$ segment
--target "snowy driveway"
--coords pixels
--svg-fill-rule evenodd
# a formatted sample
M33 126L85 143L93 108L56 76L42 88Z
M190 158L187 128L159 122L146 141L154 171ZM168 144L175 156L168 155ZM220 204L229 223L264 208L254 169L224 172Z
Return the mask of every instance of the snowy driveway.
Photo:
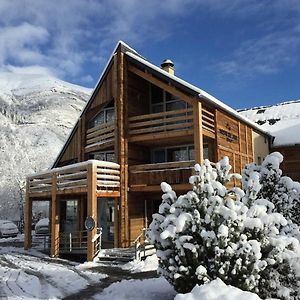
M26 253L21 249L10 247L2 247L0 251L0 298L18 298L23 299L38 298L46 299L50 297L55 298L63 298L79 291L90 285L99 284L100 280L106 277L106 275L85 270L81 270L72 263L64 260L53 260L36 251L31 251Z
M157 278L156 271L142 272L140 263L127 264L130 270L111 263L86 263L82 264L62 259L51 259L46 255L36 250L25 251L21 248L22 244L20 240L8 240L0 240L0 299L97 299L120 300L137 299L150 300L161 299L170 300L174 298L175 293L173 289L164 278ZM142 269L146 271L149 266L143 264Z

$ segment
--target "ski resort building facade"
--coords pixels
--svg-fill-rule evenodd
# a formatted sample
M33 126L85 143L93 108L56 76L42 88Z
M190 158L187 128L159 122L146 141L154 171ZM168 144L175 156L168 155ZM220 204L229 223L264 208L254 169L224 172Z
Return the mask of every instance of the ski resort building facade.
M99 236L96 228L101 228L102 247L130 247L152 220L152 214L157 211L161 199L160 182L165 181L172 185L174 190L181 193L190 190L189 178L192 174L195 162L202 162L205 157L214 162L228 155L234 172L240 172L242 167L247 163L265 156L269 153L271 137L257 125L207 93L175 76L173 63L167 59L160 68L150 63L123 42L119 42L114 50L94 91L67 141L51 169L46 172L32 175L27 178L25 217L25 248L31 248L31 221L33 201L50 201L51 256L56 256L64 252L86 249L88 260L92 260L99 250Z

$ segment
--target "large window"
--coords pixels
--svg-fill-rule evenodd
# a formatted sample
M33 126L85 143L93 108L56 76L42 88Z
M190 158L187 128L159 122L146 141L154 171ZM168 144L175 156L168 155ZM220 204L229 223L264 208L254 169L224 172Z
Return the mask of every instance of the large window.
M185 146L169 147L155 149L151 151L151 162L154 163L172 162L177 161L185 161L194 160L194 146L192 145L183 145Z
M186 102L175 96L169 93L154 85L151 85L151 90L150 88L151 94L150 96L151 100L151 111L152 113L168 111L183 109L190 107Z
M114 120L114 104L112 101L111 103L100 111L89 123L89 128L95 127L96 125L101 124L107 123Z
M182 146L172 147L168 147L153 149L151 152L151 162L154 163L172 162L181 161L185 161L194 160L194 146L192 145L184 145ZM204 144L203 152L204 158L204 159L208 158L208 144Z

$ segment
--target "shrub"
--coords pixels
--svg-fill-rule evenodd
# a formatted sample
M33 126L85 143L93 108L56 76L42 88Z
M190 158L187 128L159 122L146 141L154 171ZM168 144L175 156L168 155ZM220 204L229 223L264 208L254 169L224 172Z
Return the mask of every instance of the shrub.
M291 266L291 259L295 257L299 248L298 240L279 233L280 228L287 225L287 221L282 214L274 211L274 204L267 199L258 196L261 192L260 174L254 170L244 172L244 179L238 174L230 174L231 167L227 157L213 166L207 159L202 165L195 165L195 175L189 178L193 189L186 194L177 197L171 186L166 183L161 184L163 194L159 212L153 215L153 220L150 225L149 238L151 242L156 247L159 260L159 272L175 287L176 291L183 293L190 292L196 284L203 284L217 278L221 279L226 283L244 290L254 292L263 298L270 297L276 297L284 299L293 299L296 282L294 271ZM243 189L236 187L228 188L224 185L234 178L243 182ZM274 182L270 178L270 185Z

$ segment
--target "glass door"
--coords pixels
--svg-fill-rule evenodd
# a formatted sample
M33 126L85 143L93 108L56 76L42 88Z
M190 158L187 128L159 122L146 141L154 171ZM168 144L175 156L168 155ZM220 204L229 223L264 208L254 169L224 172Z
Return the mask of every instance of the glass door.
M78 215L78 201L76 200L63 200L61 201L60 214L61 218L60 219L61 232L73 232L78 230L77 213Z
M113 247L114 239L114 226L115 206L114 199L112 198L98 198L97 205L98 203L97 207L98 221L97 219L98 227L102 227L102 238L103 248L108 248Z

